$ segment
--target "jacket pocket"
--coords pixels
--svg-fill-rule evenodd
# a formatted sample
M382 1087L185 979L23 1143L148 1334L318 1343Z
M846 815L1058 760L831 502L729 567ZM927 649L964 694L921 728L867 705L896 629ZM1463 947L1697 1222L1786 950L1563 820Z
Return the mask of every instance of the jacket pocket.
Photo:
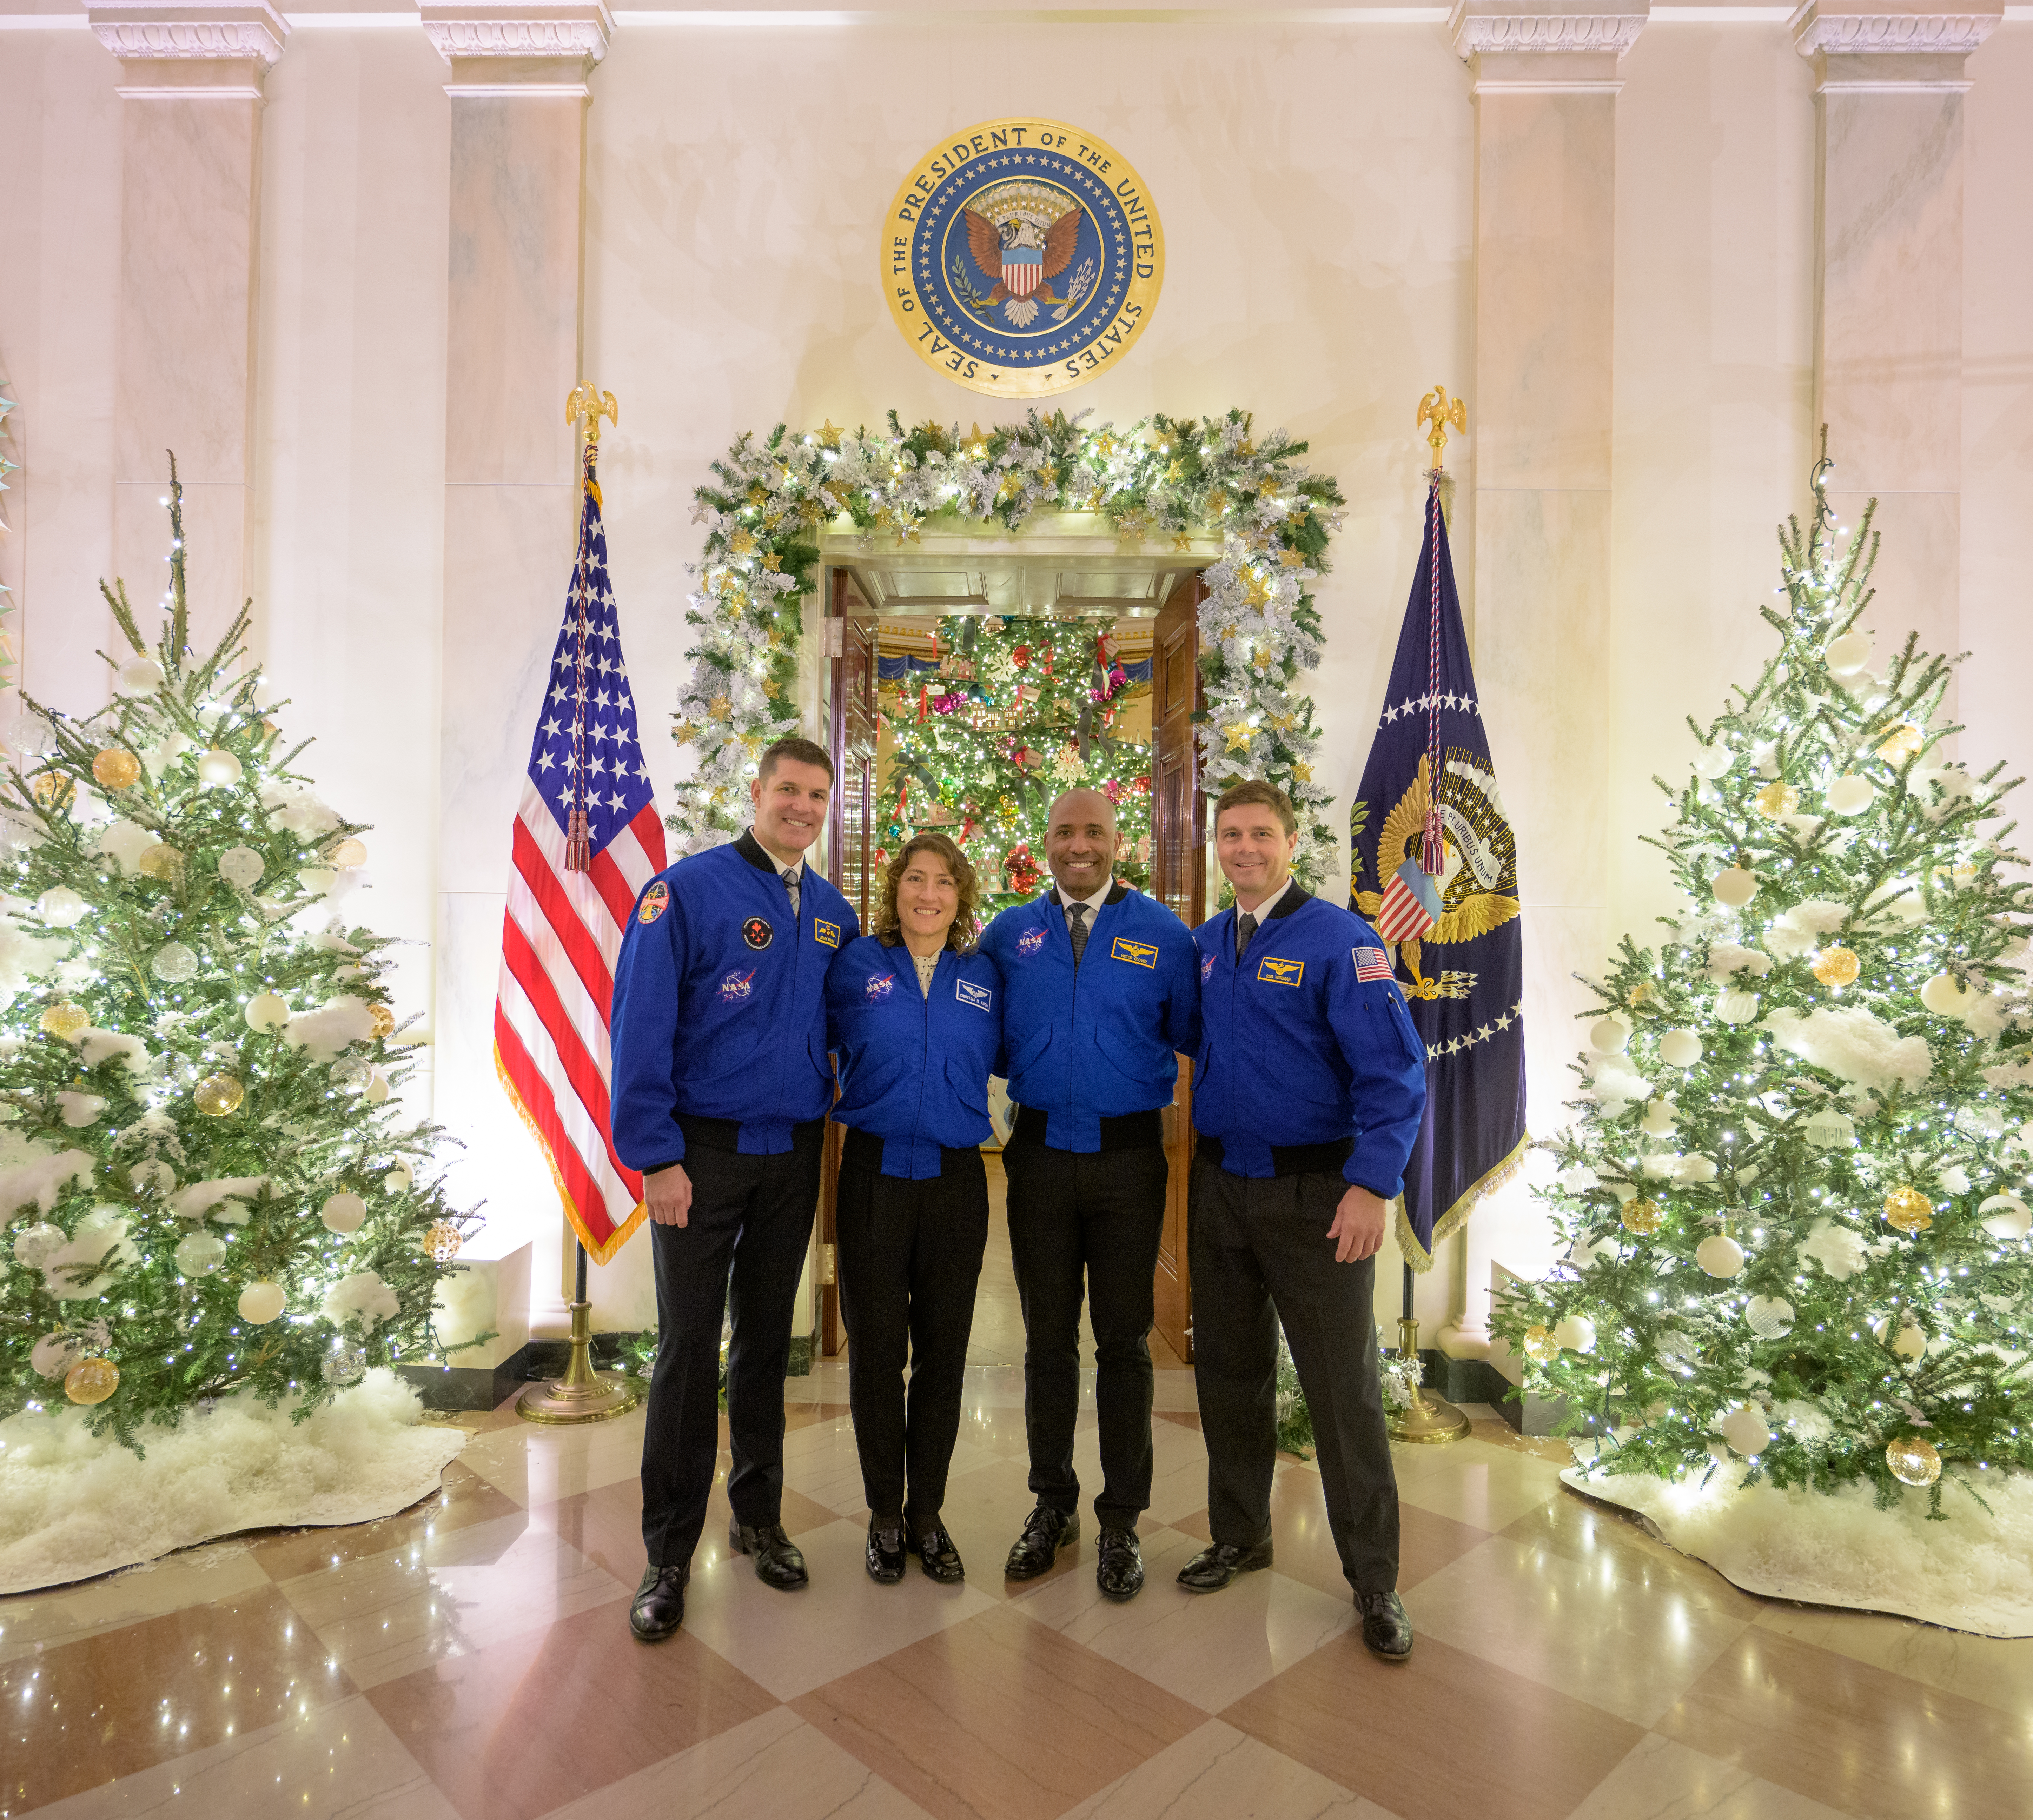
M1053 1040L1053 1027L1046 1023L1009 1056L1009 1074L1013 1077L1036 1062L1046 1052Z
M1095 1040L1099 1050L1125 1080L1138 1083L1148 1082L1163 1073L1163 1061L1170 1058L1170 1051L1155 1044L1140 1043L1118 1033L1110 1023L1098 1023L1095 1028Z
M1371 1006L1372 1030L1386 1054L1394 1054L1408 1065L1424 1066L1427 1058L1425 1050L1402 1002L1394 994L1380 1007L1372 1001ZM1382 1032L1375 1031L1379 1022L1384 1027Z
M987 1114L987 1079L985 1065L970 1063L957 1057L947 1057L945 1065L946 1080L960 1104L968 1110L985 1118Z

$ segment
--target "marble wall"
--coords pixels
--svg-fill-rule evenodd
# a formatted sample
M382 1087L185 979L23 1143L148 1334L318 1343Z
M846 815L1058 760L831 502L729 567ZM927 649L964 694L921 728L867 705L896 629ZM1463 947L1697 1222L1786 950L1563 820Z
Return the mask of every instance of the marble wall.
M620 398L602 466L616 585L645 725L657 727L683 673L691 489L734 435L774 424L1008 415L931 374L897 338L874 280L875 223L909 160L957 124L1029 108L1089 125L1135 158L1164 215L1168 281L1136 358L1065 401L1106 419L1244 406L1307 438L1351 502L1320 600L1331 643L1316 682L1335 788L1353 789L1416 555L1422 458L1413 409L1436 380L1467 393L1472 433L1450 451L1464 481L1453 529L1499 772L1519 821L1535 936L1534 1122L1558 1118L1576 967L1667 901L1665 876L1638 837L1659 820L1651 775L1685 758L1684 714L1709 713L1762 647L1776 520L1802 501L1818 394L1816 71L1781 21L1698 21L1657 9L1614 67L1615 93L1535 103L1509 165L1450 31L1434 17L1351 25L1267 16L934 14L620 18L577 101L448 96L464 81L406 17L290 14L286 46L266 78L245 234L137 225L129 124L121 64L72 13L35 29L0 13L0 369L20 400L13 535L0 541L28 687L73 710L103 698L95 579L118 563L141 592L160 553L127 510L159 494L127 447L133 373L175 376L133 347L162 272L137 263L162 234L193 283L251 268L252 379L238 520L207 519L193 565L256 596L258 647L283 683L327 794L377 827L360 914L414 942L401 990L436 1037L416 1097L467 1141L457 1186L490 1207L492 1251L537 1238L537 1325L556 1318L561 1245L548 1180L495 1087L487 1051L507 838L534 696L570 569L571 496L562 397L575 369ZM1967 754L2030 762L2022 527L2033 520L2033 24L2009 19L1967 59L1962 122L1959 361L1915 383L1956 424L1954 532L1883 609L1983 655L1961 687ZM1473 1245L1421 1283L1428 1331L1462 1306L1490 1255L1530 1268L1543 1247L1529 1202L1515 1196L1477 1216ZM1589 268L1495 280L1521 235L1559 240L1586 215ZM600 1279L602 1320L642 1306L647 1254L637 1245ZM677 755L653 736L649 762L667 788ZM231 352L223 320L203 353Z

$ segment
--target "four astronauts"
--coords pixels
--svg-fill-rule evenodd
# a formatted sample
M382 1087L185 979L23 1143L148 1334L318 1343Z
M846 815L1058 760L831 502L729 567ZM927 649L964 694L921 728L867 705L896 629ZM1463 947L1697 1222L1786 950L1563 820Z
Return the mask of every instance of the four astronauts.
M959 847L936 831L913 836L887 864L874 930L803 859L825 822L833 768L822 747L785 738L761 755L752 826L736 842L683 859L645 888L623 944L613 994L612 1124L620 1157L644 1173L661 1317L642 1468L646 1570L630 1622L646 1641L676 1630L716 1470L723 1316L732 1322L725 1369L730 1545L774 1588L804 1586L807 1564L782 1525L783 1376L830 1115L845 1129L836 1222L852 1414L869 1511L866 1570L891 1583L914 1555L929 1578L957 1582L966 1570L942 1515L990 1209L983 1162L990 1074L1007 1078L1015 1120L1002 1152L1012 1261L1026 1328L1025 1414L1032 1508L1003 1566L1014 1580L1042 1575L1080 1534L1075 1462L1082 1305L1093 1330L1100 1485L1091 1494L1097 1584L1113 1600L1135 1597L1145 1578L1136 1530L1151 1488L1153 1281L1168 1186L1161 1114L1174 1099L1177 1051L1194 1059L1189 1236L1198 1400L1208 1457L1210 1543L1177 1574L1182 1588L1209 1593L1270 1562L1277 1337L1282 1323L1312 1417L1329 1526L1374 1653L1402 1661L1413 1640L1397 1592L1398 1513L1372 1310L1373 1261L1422 1116L1425 1056L1377 936L1357 915L1309 895L1291 875L1297 818L1274 786L1246 781L1215 803L1212 839L1235 902L1196 929L1114 877L1121 838L1106 796L1075 789L1051 805L1045 844L1052 889L976 930L977 880Z

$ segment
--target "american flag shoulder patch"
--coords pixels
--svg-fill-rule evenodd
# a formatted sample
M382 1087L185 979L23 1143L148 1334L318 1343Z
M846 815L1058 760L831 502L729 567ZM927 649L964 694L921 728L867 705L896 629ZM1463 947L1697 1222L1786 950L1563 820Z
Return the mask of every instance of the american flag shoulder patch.
M1394 976L1395 970L1388 954L1380 948L1357 946L1351 949L1358 981L1391 980Z

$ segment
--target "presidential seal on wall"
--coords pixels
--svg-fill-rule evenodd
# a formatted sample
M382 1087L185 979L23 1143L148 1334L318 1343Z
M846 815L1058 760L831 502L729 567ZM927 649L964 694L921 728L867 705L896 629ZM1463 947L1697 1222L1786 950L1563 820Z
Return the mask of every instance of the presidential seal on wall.
M955 135L928 152L897 193L884 234L882 271L892 313L906 339L929 365L972 389L994 395L1031 399L1081 384L1126 352L1151 320L1164 268L1163 231L1143 180L1118 151L1091 135L1056 121L1018 118L992 121Z

